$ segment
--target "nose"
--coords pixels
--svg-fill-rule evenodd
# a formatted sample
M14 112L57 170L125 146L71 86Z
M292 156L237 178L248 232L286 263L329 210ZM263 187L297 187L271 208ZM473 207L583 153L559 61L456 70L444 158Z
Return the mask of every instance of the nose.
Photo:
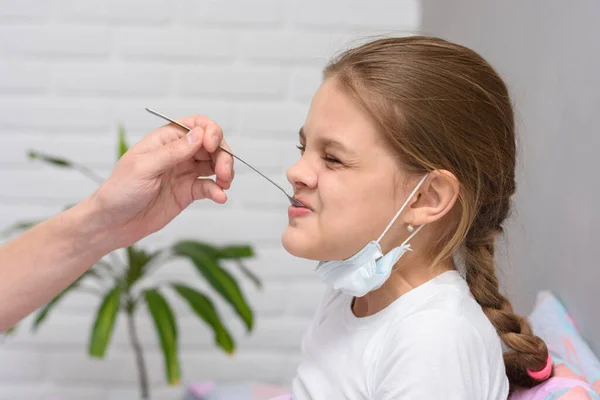
M286 176L288 180L293 187L295 192L296 192L304 188L314 189L317 184L317 176L314 170L310 168L305 155L300 160L288 169L286 173Z

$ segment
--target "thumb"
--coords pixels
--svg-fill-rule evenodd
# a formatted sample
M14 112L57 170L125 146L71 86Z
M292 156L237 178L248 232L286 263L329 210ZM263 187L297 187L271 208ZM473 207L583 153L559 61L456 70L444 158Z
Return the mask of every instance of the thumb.
M193 158L194 155L202 148L203 138L205 131L202 127L195 127L184 136L178 139L168 143L151 152L145 154L146 160L145 165L147 165L147 173L152 176L160 174L183 162Z

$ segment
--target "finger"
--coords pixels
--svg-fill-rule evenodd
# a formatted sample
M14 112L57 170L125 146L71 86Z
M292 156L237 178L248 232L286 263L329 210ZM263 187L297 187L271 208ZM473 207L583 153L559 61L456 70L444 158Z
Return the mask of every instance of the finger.
M218 164L221 166L214 166L215 173L216 177L216 183L224 189L229 189L231 186L234 174L233 166L231 165L229 161L226 161L225 164ZM225 177L225 179L222 178Z
M178 122L188 127L192 128L198 126L206 129L210 123L218 126L218 124L211 119L203 115L196 115L193 116L176 119Z
M214 153L211 154L215 164L214 168L217 179L217 183L222 187L230 188L234 175L234 160L232 156L223 150L219 149ZM230 150L230 148L224 140L220 143L225 149Z
M135 152L142 153L151 151L162 145L181 138L189 131L173 123L169 123L156 129L148 134L132 147ZM197 126L205 129L209 124L218 125L208 117L200 115L193 116L177 119L177 122L191 129Z
M217 203L222 204L227 201L227 196L223 190L213 180L209 179L197 179L192 186L192 196L194 200L210 199Z
M210 154L203 148L202 148L194 155L194 159L198 161L212 161L212 158Z
M231 188L231 181L223 181L217 178L216 179L216 184L224 190L227 190Z
M163 145L159 147L155 150L139 156L143 158L141 170L150 176L156 176L183 162L191 160L200 149L203 142L204 128L196 127L186 135L179 139Z
M216 172L214 172L216 179L215 179L217 184L224 189L230 189L232 184L232 182L235 176L235 167L231 165L231 169L227 180L222 179L219 177L224 175L227 176L227 171L220 172L217 176ZM229 167L226 162L225 165L225 169L229 169ZM214 171L214 166L213 169Z
M197 160L205 160L212 159L209 153L214 153L217 149L223 139L223 135L221 127L217 124L212 121L206 125L206 131L202 148L194 157Z
M130 152L141 154L150 152L166 144L179 139L184 136L187 132L186 130L171 123L159 127L145 136L133 146L131 147Z
M210 153L215 152L218 147L221 143L223 139L223 133L221 128L217 123L212 122L205 125L206 134L204 138L203 148L204 148Z
M184 167L181 171L181 175L187 175L192 176L194 180L199 177L209 177L215 175L212 163L211 161L194 161Z

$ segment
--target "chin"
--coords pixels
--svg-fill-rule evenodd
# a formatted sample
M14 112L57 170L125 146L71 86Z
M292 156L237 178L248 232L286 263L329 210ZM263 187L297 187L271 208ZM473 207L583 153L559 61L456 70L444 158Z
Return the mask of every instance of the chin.
M316 235L312 235L304 229L288 225L282 234L281 242L285 250L290 254L297 257L318 261L321 259L318 256L320 248L319 247L319 242L316 238Z

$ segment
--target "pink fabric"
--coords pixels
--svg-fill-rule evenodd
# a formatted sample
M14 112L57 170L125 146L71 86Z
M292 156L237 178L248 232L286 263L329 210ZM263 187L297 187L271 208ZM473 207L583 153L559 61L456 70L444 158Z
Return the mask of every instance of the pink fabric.
M194 383L189 386L189 389L194 395L198 397L202 397L206 395L215 388L216 384L214 381L204 381L202 382Z
M553 377L530 389L518 391L511 396L510 400L543 400L600 399L599 395L600 384L598 384L600 372L600 363L589 347L582 338L572 319L562 304L551 292L543 291L538 294L534 309L528 318L532 326L534 333L544 340L553 358L554 373Z
M292 400L291 394L287 393L288 389L277 385L258 382L243 382L219 383L212 381L202 381L188 385L188 391L194 398L203 399L208 397L228 400L233 395L236 399L259 400Z
M578 386L582 387L587 390L592 391L592 390L588 383L583 381L569 378L557 377L553 377L531 389L515 392L510 398L510 400L545 400L554 393L567 388L574 388Z
M279 386L267 384L261 384L257 383L253 390L253 395L252 399L258 399L256 400L267 399L292 399L290 394L283 394L285 390ZM285 396L289 396L291 397L283 397Z

